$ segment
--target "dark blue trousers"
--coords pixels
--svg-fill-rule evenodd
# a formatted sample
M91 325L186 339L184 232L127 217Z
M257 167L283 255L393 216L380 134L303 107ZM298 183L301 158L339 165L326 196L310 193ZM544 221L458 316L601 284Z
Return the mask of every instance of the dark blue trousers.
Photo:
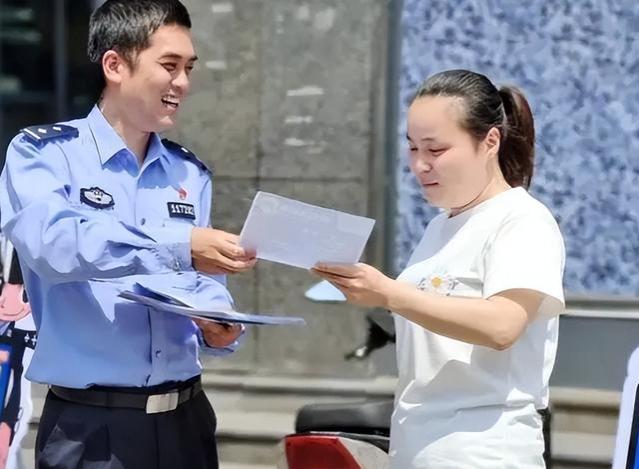
M36 468L44 469L218 469L218 459L215 436L216 422L215 414L204 392L198 394L172 411L148 415L144 410L92 406L66 401L49 392L46 398L36 440Z

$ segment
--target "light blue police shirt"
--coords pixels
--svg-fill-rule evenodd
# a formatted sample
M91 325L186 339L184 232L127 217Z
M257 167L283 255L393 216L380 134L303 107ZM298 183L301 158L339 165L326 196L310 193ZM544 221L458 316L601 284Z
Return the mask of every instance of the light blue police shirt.
M52 126L31 127L15 137L8 148L5 168L0 178L0 209L2 230L13 243L21 261L25 282L39 337L27 378L37 382L80 388L94 384L113 386L146 386L191 378L201 372L197 349L220 355L233 351L237 345L216 349L203 344L200 330L190 319L156 310L119 298L120 291L132 289L135 282L152 279L155 285L164 285L169 293L175 288L188 292L199 305L213 300L233 303L222 276L208 276L194 271L191 264L190 237L193 226L209 226L212 192L210 174L191 152L152 133L143 167L95 106L86 118Z

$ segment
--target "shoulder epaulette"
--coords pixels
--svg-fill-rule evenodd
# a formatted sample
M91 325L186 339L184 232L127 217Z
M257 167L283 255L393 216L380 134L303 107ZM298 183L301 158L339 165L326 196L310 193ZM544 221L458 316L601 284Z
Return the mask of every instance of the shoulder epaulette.
M208 173L212 173L211 169L204 163L192 152L186 148L179 144L175 142L165 138L161 140L165 147L174 153L183 157L191 161L203 170Z
M25 128L21 131L25 137L33 143L40 145L50 141L66 138L66 139L78 137L79 133L78 129L69 125L57 124L51 124L53 125L32 126Z

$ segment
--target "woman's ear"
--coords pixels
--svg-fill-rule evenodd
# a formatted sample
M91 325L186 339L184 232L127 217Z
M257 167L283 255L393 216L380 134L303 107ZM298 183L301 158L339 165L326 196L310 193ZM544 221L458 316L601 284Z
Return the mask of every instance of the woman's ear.
M484 142L488 154L492 157L498 157L500 145L501 137L501 133L499 129L493 126L488 132L485 137Z
M122 57L115 50L110 50L103 54L102 61L102 67L105 79L108 84L109 82L119 84L122 80L122 74L125 64Z

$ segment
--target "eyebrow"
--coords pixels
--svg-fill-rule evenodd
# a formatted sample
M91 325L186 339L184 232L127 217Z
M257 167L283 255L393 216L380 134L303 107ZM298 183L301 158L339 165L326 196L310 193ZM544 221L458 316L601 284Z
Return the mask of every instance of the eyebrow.
M183 56L180 55L175 53L166 53L159 58L161 59L170 58L174 59L179 60L183 59ZM198 61L198 56L194 55L187 59L187 61L191 62Z
M433 137L424 137L419 140L421 141L433 141L437 140ZM406 134L406 138L407 140L412 142L412 140L408 134Z

